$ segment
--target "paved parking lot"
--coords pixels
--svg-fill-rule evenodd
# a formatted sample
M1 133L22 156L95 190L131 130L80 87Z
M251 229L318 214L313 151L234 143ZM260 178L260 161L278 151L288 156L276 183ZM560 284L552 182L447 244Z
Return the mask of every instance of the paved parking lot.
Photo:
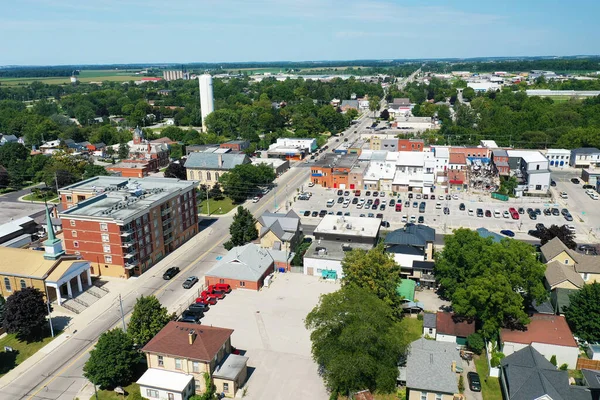
M442 311L447 307L448 307L452 304L448 301L440 299L434 290L424 289L425 290L415 292L415 301L420 302L424 304L424 310L433 312Z
M328 395L322 381L317 372L317 366L312 359L311 350L310 333L304 327L304 318L317 303L320 295L332 292L339 288L339 284L300 274L285 273L276 275L269 288L265 288L259 292L244 290L235 290L207 312L202 324L230 328L235 330L232 339L232 345L244 351L249 358L248 366L254 369L246 384L247 390L246 399L254 399L290 400L295 399L327 399Z
M323 188L319 186L308 188L308 182L298 189L308 191L314 195L308 200L297 200L297 193L289 194L293 209L301 216L303 224L317 225L321 218L312 216L313 211L325 210L329 213L347 213L351 216L356 216L383 213L383 220L390 223L390 229L398 229L404 225L403 216L409 220L423 215L424 223L436 229L437 233L448 234L454 229L461 227L473 229L483 227L498 233L502 230L512 230L518 239L535 239L526 233L535 228L536 223L542 223L547 226L553 225L573 224L576 228L576 241L582 243L596 243L600 234L600 200L592 200L584 191L581 186L570 183L569 178L577 174L574 170L570 175L566 175L557 180L557 186L552 188L553 198L512 198L505 202L493 199L487 194L475 194L467 192L451 192L459 197L455 200L439 200L440 196L446 196L441 190L434 192L435 200L416 199L416 193L411 200L406 192L394 197L387 191L384 197L376 197L389 203L390 199L403 201L402 211L396 212L394 207L386 206L385 210L360 208L355 204L350 204L346 207L338 202L338 189ZM494 217L494 210L507 211L510 207L539 209L543 213L532 221L526 213L517 220L501 217ZM561 216L545 216L542 211L547 208L568 208L575 220L569 223ZM492 217L476 217L477 208L491 211ZM425 213L420 213L418 208L413 205L414 201L426 203ZM559 197L560 191L567 191L570 199L564 200ZM361 190L360 198L367 200L376 198L374 196L365 197L366 191ZM336 202L330 209L325 205L330 198ZM465 211L459 211L460 203L465 203ZM354 194L351 190L349 196L341 196L353 200ZM446 216L442 210L448 206L450 213ZM311 211L311 216L304 216L304 211ZM410 200L410 207L405 207L406 200ZM468 209L473 209L473 215L469 215ZM439 201L441 208L435 208Z

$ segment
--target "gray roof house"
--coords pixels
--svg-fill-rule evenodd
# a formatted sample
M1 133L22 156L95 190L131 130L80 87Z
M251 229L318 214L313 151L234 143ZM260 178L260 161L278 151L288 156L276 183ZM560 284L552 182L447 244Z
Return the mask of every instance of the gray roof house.
M423 335L427 335L432 338L436 338L436 330L437 320L436 315L435 313L425 312L423 315Z
M4 134L6 135L0 135L0 146L5 144L8 143L17 142L20 140L14 135L8 135Z
M353 108L358 110L359 104L358 100L342 100L340 107L342 110L349 109Z
M396 245L406 245L414 247L426 247L427 243L432 243L435 239L435 229L429 227L425 225L406 224L404 228L396 230L388 234L385 239L385 244L389 246Z
M229 170L238 165L247 164L251 162L247 155L243 154L218 153L194 152L189 154L184 166L189 169L222 170Z
M229 283L234 288L241 287L258 290L263 285L265 277L273 271L274 265L274 261L267 249L263 249L257 244L250 243L243 246L234 247L212 268L206 274L205 283L208 285L216 283Z
M430 393L453 395L459 393L458 386L459 375L456 371L456 367L462 367L460 355L455 343L434 341L421 338L411 343L408 352L406 366L406 378L407 398L420 398L419 394Z
M591 391L587 387L570 385L568 372L559 370L532 346L528 346L502 359L501 366L500 384L506 400L524 400L541 399L564 400L592 400Z
M266 211L257 219L256 227L258 231L261 245L263 247L276 250L286 250L290 251L294 249L301 234L301 226L299 217L292 209L286 213L273 213Z

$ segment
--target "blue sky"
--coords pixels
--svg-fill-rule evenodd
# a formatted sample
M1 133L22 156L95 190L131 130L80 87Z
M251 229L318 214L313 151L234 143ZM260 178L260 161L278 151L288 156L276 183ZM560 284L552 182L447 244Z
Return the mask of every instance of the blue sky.
M191 62L272 61L420 58L600 54L600 42L595 28L600 11L600 0L572 0L568 2L555 0L445 0L403 1L399 0L97 0L5 0L0 17L0 65L16 64L25 65Z

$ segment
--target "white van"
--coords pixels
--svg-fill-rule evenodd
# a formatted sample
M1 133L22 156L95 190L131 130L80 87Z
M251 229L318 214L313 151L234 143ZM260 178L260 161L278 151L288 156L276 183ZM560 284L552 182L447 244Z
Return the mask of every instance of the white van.
M496 218L500 218L501 216L501 214L499 210L495 209L494 212L494 217Z
M335 202L335 200L333 199L331 199L327 201L327 207L331 208L332 207L334 206Z
M471 216L475 215L474 214L474 210L473 209L469 209L468 211L468 215Z

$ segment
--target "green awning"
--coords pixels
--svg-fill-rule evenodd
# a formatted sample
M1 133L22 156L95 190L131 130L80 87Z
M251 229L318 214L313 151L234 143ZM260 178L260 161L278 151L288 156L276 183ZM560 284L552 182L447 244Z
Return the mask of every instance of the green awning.
M337 272L334 270L323 270L322 273L322 278L327 279L337 279Z
M399 296L403 297L406 301L414 301L414 296L415 292L416 282L412 280L408 279L402 279L401 284L397 287L396 292Z

